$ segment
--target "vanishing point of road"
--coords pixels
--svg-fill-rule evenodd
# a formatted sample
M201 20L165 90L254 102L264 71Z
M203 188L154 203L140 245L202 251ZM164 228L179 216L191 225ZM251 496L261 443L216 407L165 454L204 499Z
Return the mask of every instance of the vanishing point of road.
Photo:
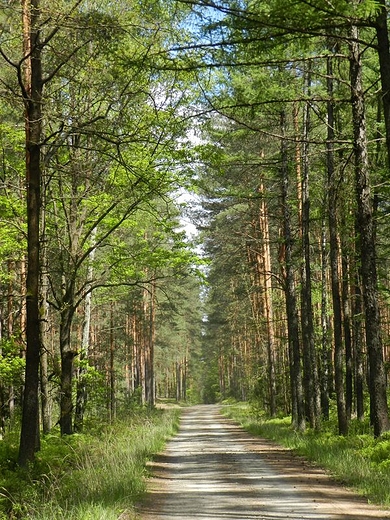
M157 456L151 466L152 477L149 482L149 496L140 513L141 520L348 520L375 520L390 519L390 513L368 504L366 500L336 484L324 472L271 442L250 435L220 414L217 405L190 407L184 410L178 435L170 441L164 453Z

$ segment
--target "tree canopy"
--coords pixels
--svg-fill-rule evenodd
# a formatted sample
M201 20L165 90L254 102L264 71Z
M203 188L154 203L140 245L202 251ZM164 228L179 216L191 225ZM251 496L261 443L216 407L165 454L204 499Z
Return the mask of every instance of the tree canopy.
M385 1L249 1L167 0L140 2L116 2L23 0L3 3L0 13L1 98L0 259L0 394L2 434L16 421L15 407L22 410L19 462L23 467L33 460L42 434L58 427L62 436L86 429L87 418L104 416L108 422L136 403L153 408L158 398L210 402L229 397L248 400L271 415L290 414L294 428L319 430L335 409L339 433L347 434L352 417L364 420L366 393L369 397L369 421L377 437L389 429L387 398L389 292L387 227L390 144L390 59L387 24L388 7ZM196 237L187 235L183 221L189 216L198 231Z

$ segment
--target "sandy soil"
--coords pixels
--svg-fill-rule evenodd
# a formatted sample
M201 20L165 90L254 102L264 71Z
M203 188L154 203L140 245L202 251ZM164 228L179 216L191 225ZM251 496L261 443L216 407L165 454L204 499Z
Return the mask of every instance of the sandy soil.
M271 442L253 437L219 414L217 406L198 406L184 410L179 433L168 445L166 451L157 457L150 468L153 476L149 482L149 494L146 502L139 511L139 518L143 520L175 519L188 520L218 520L222 519L239 520L376 520L390 518L390 512L368 505L364 499L336 484L322 471Z

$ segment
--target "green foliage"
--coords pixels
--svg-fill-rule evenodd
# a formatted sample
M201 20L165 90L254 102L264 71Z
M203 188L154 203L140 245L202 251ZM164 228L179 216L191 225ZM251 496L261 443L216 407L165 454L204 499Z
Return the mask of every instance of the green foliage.
M361 451L363 455L371 461L371 464L379 470L390 470L390 434L388 433L383 435L377 439L372 440L370 444L364 447Z
M352 3L355 10L355 15L359 18L366 19L366 20L377 15L381 8L381 3L377 0L367 0L357 3Z
M200 372L201 368L200 353L202 310L199 294L201 289L199 278L190 273L187 275L176 277L174 281L167 279L166 283L162 284L157 296L159 303L156 315L156 336L155 355L156 383L161 391L160 395L166 398L176 398L176 370L177 364L186 365L186 399L195 401L199 400L202 385Z
M106 375L90 364L90 360L86 359L81 360L77 357L75 363L75 369L81 369L78 379L79 382L84 384L88 397L86 405L86 410L88 417L88 424L93 422L95 417L100 417L102 412L105 408L107 398L106 394L107 390L106 385Z
M0 282L7 282L13 279L14 275L10 264L23 258L26 245L25 236L26 228L25 215L24 192L20 189L15 189L20 183L20 176L23 169L23 164L20 159L24 155L22 150L19 130L15 130L12 125L3 123L0 127L0 144L3 150L2 163L2 173L0 182L0 263L4 265L8 264L8 269L4 268L0 270Z
M132 515L136 503L145 491L146 462L156 453L161 450L166 440L177 430L179 411L173 409L166 411L155 411L139 410L110 426L102 425L93 432L62 438L55 434L50 434L42 439L42 449L34 465L27 471L20 471L15 464L17 453L15 439L8 438L0 444L0 486L2 490L0 504L0 513L11 519L26 520L31 517L37 520L84 520L89 519L98 520L117 519L120 513L126 511Z
M7 385L17 385L22 383L25 365L25 359L22 358L20 354L20 345L12 339L3 339L0 343L0 352L3 352L0 356L0 384Z

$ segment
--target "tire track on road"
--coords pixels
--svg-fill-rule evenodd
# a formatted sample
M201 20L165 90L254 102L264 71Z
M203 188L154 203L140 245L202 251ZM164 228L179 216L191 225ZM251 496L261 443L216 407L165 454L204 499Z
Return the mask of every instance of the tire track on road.
M189 408L183 411L180 429L176 437L170 441L165 452L156 457L150 468L153 476L150 480L148 498L139 515L142 520L315 520L381 520L390 518L390 514L366 503L364 499L337 485L321 470L314 467L285 449L270 442L250 435L221 415L216 405L204 405Z

